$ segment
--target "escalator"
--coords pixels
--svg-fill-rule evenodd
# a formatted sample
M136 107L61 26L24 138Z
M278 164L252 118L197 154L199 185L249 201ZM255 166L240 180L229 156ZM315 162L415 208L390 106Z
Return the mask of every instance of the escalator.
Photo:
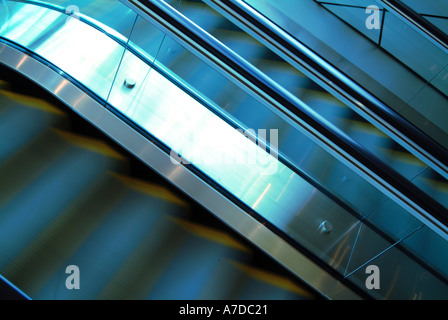
M389 166L410 180L430 191L438 200L443 202L446 194L437 187L446 180L435 171L378 129L345 105L303 74L299 72L225 18L200 1L182 1L176 9L183 14L278 83L305 103L326 120L351 137ZM327 167L331 174L339 175L342 180L330 182L321 169L306 165L306 160L301 149L309 147L287 122L258 105L245 92L236 90L232 83L216 75L214 70L174 41L167 38L158 52L160 63L216 104L224 106L225 110L248 127L280 128L280 148L285 156L293 163L300 163L302 168L322 184L331 189L337 183L349 180L360 189L363 182L347 173L334 173L343 168L331 169L338 165L333 160L319 154L321 165ZM338 195L350 201L356 201L356 193ZM226 99L232 93L233 101ZM215 81L219 86L211 85ZM367 210L359 207L363 212Z
M183 1L175 8L181 13L281 85L342 131L357 141L386 164L394 169L424 190L446 208L448 197L446 179L350 108L345 105L303 74L286 62L223 16L223 11L219 13L200 1ZM443 240L421 225L393 202L385 200L380 196L372 200L367 198L376 194L360 177L354 177L341 168L334 160L321 154L311 161L320 161L315 166L308 164L301 149L304 145L300 137L293 133L289 136L282 136L284 145L280 141L280 148L293 163L300 163L300 167L323 185L356 208L366 225L381 232L393 244L390 248L403 245L403 251L409 254L419 256L426 268L431 269L437 264L435 273L439 279L444 279L447 267L442 257L446 257L447 251ZM245 102L245 96L239 100L231 84L227 92L225 86L221 84L218 90L209 84L215 76L209 67L172 41L164 44L159 53L161 62L180 77L220 105L230 105L227 110L233 115L249 126L259 126L269 128L284 128L289 126L269 114L263 117L267 112L262 108L255 108L253 101ZM361 227L358 231L358 250L372 250L373 244L379 242ZM360 273L360 268L352 268L348 267L345 271L349 277L354 272ZM385 258L384 264L395 264L399 258ZM382 254L383 247L373 249L373 256ZM448 103L439 104L442 118ZM292 221L289 234L303 233L303 229L295 232ZM235 103L228 102L225 97L232 92ZM338 188L349 190L348 194ZM259 3L258 7L262 8L263 4ZM206 3L214 4L213 0Z
M428 166L407 151L354 111L335 98L324 89L276 55L270 50L215 11L201 1L182 1L176 9L255 66L309 106L320 115L372 152L387 164L408 177L414 177ZM233 89L229 83L229 89L221 86L218 91L206 83L213 78L213 71L205 64L181 48L178 44L166 41L164 46L159 53L161 62L189 84L199 90L210 99L220 104L225 103L220 96L224 96ZM279 121L274 124L272 118L261 119L261 114L255 119L251 113L250 102L240 101L247 97L241 97L239 103L228 102L227 111L250 127L260 126L281 128L282 123ZM288 150L284 153L293 152L292 142L288 142ZM291 154L292 160L298 162L302 160ZM288 138L297 142L297 137ZM434 171L430 175L438 176ZM240 97L235 97L236 101Z
M446 204L446 179L440 175L432 168L405 149L396 141L377 128L355 111L330 94L328 90L323 88L293 67L222 15L224 11L218 12L200 1L183 1L176 7L178 11L256 67L309 106L326 120L351 137L377 157L385 164L392 168L420 187L424 189L441 203ZM276 119L270 114L257 106L242 93L239 100L231 83L223 81L219 88L210 85L215 75L213 70L173 41L166 41L159 52L161 63L171 70L193 87L197 88L206 96L221 105L226 105L227 111L249 126L262 126L268 128L284 128L283 132L290 129L284 121ZM297 146L303 147L302 141L299 136L291 132L291 136L285 135L280 137L286 145L280 147L285 155L295 163L304 163L303 154L299 153ZM237 102L225 100L227 94L231 93ZM354 184L359 188L363 182L355 179ZM304 166L308 172L313 172L313 168ZM211 5L220 1L206 1ZM446 106L446 102L440 105L441 110ZM254 112L258 117L252 116ZM443 118L443 113L438 115ZM264 6L261 2L259 7ZM317 178L321 183L326 184Z
M447 10L446 4L442 1L427 2L423 1L376 0L371 3L374 9L370 14L375 11L378 24L375 28L366 28L366 21L367 16L365 7L369 6L363 0L347 1L333 1L329 2L316 0L317 5L350 29L362 40L351 40L352 44L359 46L359 42L365 42L366 48L371 42L370 55L366 62L376 66L383 75L378 74L361 81L361 76L352 75L377 94L383 100L388 102L389 106L419 129L446 148L446 128L444 123L437 119L446 117L445 113L448 93L446 84L448 45L448 37L443 31L443 25ZM395 65L407 70L409 75L385 62L386 59L395 60ZM385 85L375 88L375 79ZM388 83L387 78L393 80ZM387 87L393 89L388 92Z
M448 100L446 95L447 53L445 49L437 46L415 30L414 26L400 20L393 14L380 8L378 14L378 29L365 26L369 18L368 1L359 0L345 1L302 1L298 2L284 1L231 1L207 0L205 2L272 50L280 54L283 59L323 86L330 93L377 127L383 132L433 168L446 179L446 131L445 122L439 120L447 116L445 106Z
M39 89L2 67L2 78L16 83L2 82L1 95L1 183L1 250L0 273L29 298L41 300L66 299L253 299L314 299L319 297L308 288L301 286L279 267L270 262L246 243L224 229L219 222L212 222L199 207L171 188L159 177L134 161L119 148L99 135L82 120L76 118ZM66 285L66 267L76 265L80 271L80 290L67 290Z
M257 176L254 168L245 167L237 172L200 163L190 169L237 205L245 214L261 223L256 229L246 228L246 215L233 219L219 212L231 210L199 199L200 193L180 188L321 293L329 298L353 298L351 291L362 297L420 299L447 297L446 241L429 226L330 152L304 134L287 120L232 82L175 40L117 2L110 3L105 13L105 3L77 1L81 21L74 30L67 21L73 13L64 10L71 2L60 0L44 5L32 2L9 1L10 22L0 33L7 46L44 60L67 80L50 91L107 133L114 131L112 125L103 124L101 115L84 107L82 97L67 103L64 92L67 82L81 82L83 90L122 120L132 122L132 127L151 141L160 140L171 148L182 140L174 131L196 130L200 144L207 135L220 139L223 150L225 138L214 136L211 126L231 140L234 136L202 109L211 110L211 114L238 128L252 128L278 131L278 162L274 173ZM32 118L44 117L37 132L31 131L39 123L33 120L29 130L20 130L37 141L21 136L24 149L17 147L15 159L9 151L4 173L13 175L11 186L6 187L4 205L26 186L22 200L5 208L5 223L13 223L12 215L28 219L26 203L49 194L56 200L47 208L41 203L27 233L8 244L1 273L33 298L76 298L76 293L64 290L64 266L76 265L87 272L84 277L92 287L78 292L88 298L117 298L128 292L127 298L290 298L295 299L316 297L280 278L247 265L246 251L236 242L198 222L190 223L184 211L191 204L158 187L159 181L149 184L126 175L126 159L115 151L69 131L63 116L50 106ZM395 177L399 176L443 215L448 201L448 183L439 173L335 97L325 88L295 68L202 1L181 1L168 3L272 79L339 132L351 138ZM365 288L365 268L372 264L381 266L383 280L381 292ZM29 184L15 179L14 169L40 148L44 150L22 176ZM289 246L302 253L324 272L315 272L297 256L288 257L281 250ZM30 16L40 17L40 25L31 36L17 21ZM83 24L100 30L125 48L116 47L98 37L90 38ZM8 64L29 77L28 57ZM87 42L93 47L87 52L97 60L91 61L86 56L77 59L78 47ZM5 109L27 98L4 93ZM279 244L262 235L264 226L286 242ZM37 72L32 79L46 88L54 84ZM69 191L59 187L63 176L74 185ZM140 158L146 147L138 146L131 153ZM109 12L123 12L123 19L116 21ZM164 176L179 184L174 171ZM251 283L263 279L247 289L235 284ZM101 47L108 55L107 60L95 51ZM168 120L162 125L151 116L152 111L160 119ZM29 108L21 105L22 120ZM6 243L14 229L4 233ZM157 208L152 215L146 215L148 208ZM52 171L43 171L52 160ZM272 289L259 289L274 282ZM130 139L118 141L126 147ZM4 121L14 128L15 121ZM76 29L85 36L77 38ZM48 113L58 114L48 118Z
M393 10L415 27L420 29L420 32L430 38L435 44L448 49L448 30L447 25L448 11L448 7L446 3L442 1L434 1L430 4L426 4L422 1L416 0L411 1L387 0L379 2L379 4L384 6L388 10Z

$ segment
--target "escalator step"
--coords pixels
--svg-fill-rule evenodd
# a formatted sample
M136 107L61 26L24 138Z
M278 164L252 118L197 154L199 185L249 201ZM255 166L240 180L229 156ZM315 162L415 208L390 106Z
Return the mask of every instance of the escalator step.
M248 253L250 252L249 249L224 232L208 227L182 219L173 219L176 223L185 229L190 233L203 238L207 240L221 244L227 247L232 248L236 250Z
M0 97L2 104L12 104L18 107L18 105L30 108L35 109L49 113L60 116L65 117L65 113L46 101L39 98L34 97L18 93L5 90L0 90Z
M89 212L88 216L82 212L78 212L70 225L72 236L63 241L66 245L62 248L56 238L54 255L58 259L41 271L47 273L47 281L35 295L40 299L51 299L56 291L58 293L56 299L94 299L98 298L114 276L131 256L157 224L161 220L166 219L166 214L178 214L180 208L155 196L153 197L132 191L120 183L122 190L118 200L113 201L114 205L106 212ZM66 289L63 282L58 281L60 276L64 277L64 268L69 265L77 265L82 272L83 289L79 291L71 291ZM77 238L73 233L77 230L89 230Z
M99 179L105 172L106 168L112 168L115 164L109 159L94 153L72 147L54 162L50 168L37 177L0 210L0 241L3 245L2 257L8 257L8 260L0 259L0 267L8 262L11 256L14 256L20 252L50 223L78 197L82 194L85 189Z
M281 61L272 60L265 58L260 58L255 61L254 66L263 66L262 71L268 76L293 94L300 98L303 91L308 89L310 85L311 81L300 72L296 69L292 68L287 62Z
M1 114L5 112L7 110L13 107L12 104L8 103L4 103L6 102L0 100L0 116L1 118ZM3 122L2 120L1 122Z
M83 149L104 155L106 157L110 157L121 161L125 161L127 159L123 155L119 153L114 149L109 146L105 143L99 140L90 138L76 134L67 131L59 130L54 130L56 133L58 135L70 143L70 144L75 145Z
M187 207L189 204L182 199L175 195L164 187L160 185L154 183L150 183L127 175L114 173L113 176L118 180L124 184L130 189L155 197L162 199L165 201L173 203L180 206Z
M344 121L346 123L346 127L349 128L354 131L359 131L369 135L373 135L384 139L388 139L387 135L386 135L368 122L351 119L346 118Z
M234 259L241 260L242 252L222 245L213 241L204 241L204 238L190 235L185 240L182 246L163 271L146 297L146 299L182 299L186 300L197 299L204 299L203 294L208 284L209 280L215 273L219 271L219 266L228 259Z
M9 85L9 82L8 82L4 80L0 80L0 89L7 89Z
M216 271L214 261L220 261L226 257L249 256L249 250L223 232L175 217L163 224L165 230L170 223L170 231L164 234L163 246L155 247L148 238L141 245L125 263L103 294L102 298L123 298L126 293L128 299L156 299L169 297L186 298L199 294L209 285L209 280ZM186 282L195 281L194 278L199 280L198 287L185 285ZM172 283L178 283L179 287L173 287ZM213 264L212 269L207 268L211 262ZM154 235L148 235L154 240ZM220 291L219 286L214 289ZM160 235L160 231L155 231ZM163 248L173 248L167 250Z
M215 30L214 34L216 38L220 39L224 44L244 59L250 62L255 62L259 59L265 58L271 51L258 42L253 38L244 32L220 29L221 30Z
M32 143L28 143L15 154L2 163L0 163L0 175L2 178L2 182L0 185L0 209L35 179L44 172L50 169L57 161L62 154L68 150L68 146L58 137L50 131L46 132L38 136Z
M202 2L198 2L188 1L182 0L178 9L183 15L187 17L198 25L203 29L208 31L215 30L219 28L224 28L230 23L218 13L206 5Z
M61 123L64 119L60 116L34 108L24 107L20 105L15 105L0 114L0 135L2 138L0 141L0 163L4 161L25 146L30 143L50 126L61 126ZM1 96L0 105L6 101Z
M17 255L2 271L6 276L25 292L35 299L50 298L56 294L56 290L42 291L52 275L63 267L62 276L66 273L63 264L86 240L102 222L107 216L109 211L126 195L126 188L110 175L105 175L103 179L89 188L68 208L62 212L41 231L28 246Z
M307 291L293 283L290 280L276 274L236 262L232 262L232 265L243 273L246 279L246 284L240 292L239 291L238 299L253 299L253 297L257 297L257 299L266 300L284 300L293 299L293 300L310 299L313 297Z
M174 256L179 251L188 235L188 232L169 219L160 218L157 222L140 243L111 279L98 298L103 299L145 299L161 275L170 263Z

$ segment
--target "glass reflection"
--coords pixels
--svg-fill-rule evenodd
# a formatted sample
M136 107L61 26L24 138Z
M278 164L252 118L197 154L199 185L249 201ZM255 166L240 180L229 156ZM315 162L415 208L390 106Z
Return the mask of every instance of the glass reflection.
M218 107L212 104L209 109L169 80L157 70L148 66L130 52L126 52L109 99L109 103L172 150L171 156L174 163L182 162L193 165L271 223L291 236L327 261L340 261L334 266L343 271L350 250L341 250L339 244L344 247L351 246L352 241L341 243L345 238L339 235L343 230L350 229L358 220L319 191L277 159L276 153L264 149L256 138L261 133L257 130L238 131L211 110ZM318 231L319 225L330 216L336 225L334 234L324 239ZM132 90L122 85L128 75L133 73L137 84ZM268 143L276 136L271 134Z

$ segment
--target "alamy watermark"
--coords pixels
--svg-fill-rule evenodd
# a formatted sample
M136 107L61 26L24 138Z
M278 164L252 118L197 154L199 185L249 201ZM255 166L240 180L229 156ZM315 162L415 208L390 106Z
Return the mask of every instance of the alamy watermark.
M256 132L254 129L235 129L234 133L229 131L227 137L222 137L220 132L216 132L216 136L212 133L206 137L194 132L177 141L176 146L171 150L170 154L171 162L176 165L182 164L187 165L191 164L196 165L237 166L236 165L248 166L252 169L258 170L260 175L272 175L276 173L278 168L278 129L270 129L268 138L268 130L259 128Z
M365 13L369 15L366 19L365 24L366 28L369 30L379 30L380 28L380 24L381 20L380 15L381 11L379 7L374 5L369 5L366 9Z
M66 267L65 273L70 275L66 278L65 285L68 290L79 290L80 288L80 270L78 266L74 265L70 265Z
M79 14L80 14L80 10L78 6L74 5L71 5L66 8L65 12L68 16L66 19L66 23L67 23L72 20L78 20L80 19Z
M374 265L370 265L366 267L365 273L370 275L366 278L365 285L368 290L374 290L372 289L379 290L380 288L380 270L378 266Z

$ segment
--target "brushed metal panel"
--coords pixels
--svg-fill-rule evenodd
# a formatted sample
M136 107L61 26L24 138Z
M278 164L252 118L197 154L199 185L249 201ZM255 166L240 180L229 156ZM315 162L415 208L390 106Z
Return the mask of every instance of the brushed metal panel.
M369 263L368 265L376 265L379 269L379 289L367 289L366 284L367 277L370 275L366 273L366 268L361 268L347 278L377 299L400 300L444 300L448 299L448 284L432 274L423 266L412 259L396 247L392 247L384 253Z
M329 298L333 298L332 293L341 286L338 280L261 223L245 213L237 206L183 166L173 164L168 154L158 148L118 117L106 109L94 99L54 70L21 52L0 42L0 62L5 65L18 71L50 92L95 126L159 173L177 187L213 213L225 223L247 238L262 250L273 257L291 271L324 295ZM346 287L343 297L345 299L360 299L359 295ZM334 298L342 297L335 293Z

